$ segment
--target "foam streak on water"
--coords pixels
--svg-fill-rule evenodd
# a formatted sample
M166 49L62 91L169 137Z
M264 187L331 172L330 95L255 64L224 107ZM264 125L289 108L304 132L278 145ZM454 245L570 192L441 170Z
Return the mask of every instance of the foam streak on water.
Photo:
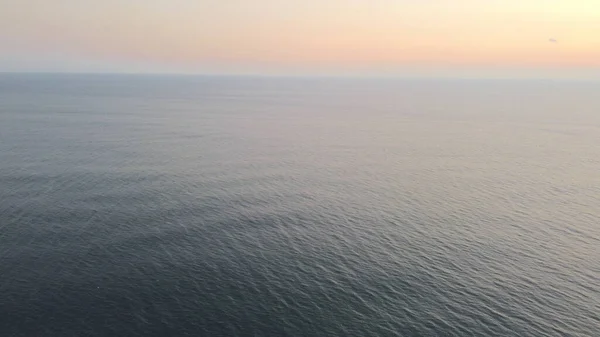
M599 336L600 324L600 84L579 82L292 79L31 75L1 75L0 80L0 336L586 336Z

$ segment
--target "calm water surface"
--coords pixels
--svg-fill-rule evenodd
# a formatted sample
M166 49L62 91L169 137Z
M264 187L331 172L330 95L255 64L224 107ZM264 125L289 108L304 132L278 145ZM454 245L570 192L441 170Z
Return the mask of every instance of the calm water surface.
M297 79L124 76L0 75L0 336L600 336L600 83L540 81L472 81Z

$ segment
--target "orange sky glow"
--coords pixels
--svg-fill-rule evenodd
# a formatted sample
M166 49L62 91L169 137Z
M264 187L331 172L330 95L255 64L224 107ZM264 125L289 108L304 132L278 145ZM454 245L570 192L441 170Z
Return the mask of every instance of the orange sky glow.
M0 3L0 55L0 71L53 68L53 60L62 60L61 67L69 71L69 60L99 64L146 64L192 72L215 71L234 69L308 69L381 70L435 67L451 69L469 67L489 68L500 67L557 69L600 69L600 0L488 0L373 0L369 1L349 0L310 1L288 0L223 1L161 0L148 1L134 0L81 1L69 0L8 0Z

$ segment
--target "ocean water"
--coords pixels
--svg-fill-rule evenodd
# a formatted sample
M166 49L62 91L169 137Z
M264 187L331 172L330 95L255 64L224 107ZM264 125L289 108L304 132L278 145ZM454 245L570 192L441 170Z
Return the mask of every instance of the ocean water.
M597 336L600 332L600 83L554 81L411 80L70 75L5 75L0 75L0 336Z

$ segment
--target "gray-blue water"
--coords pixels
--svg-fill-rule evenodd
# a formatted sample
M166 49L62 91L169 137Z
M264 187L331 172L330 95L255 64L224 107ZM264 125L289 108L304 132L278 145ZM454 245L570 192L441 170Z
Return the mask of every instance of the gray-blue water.
M0 75L0 336L600 336L600 83L541 81L473 81L163 77L148 76Z

